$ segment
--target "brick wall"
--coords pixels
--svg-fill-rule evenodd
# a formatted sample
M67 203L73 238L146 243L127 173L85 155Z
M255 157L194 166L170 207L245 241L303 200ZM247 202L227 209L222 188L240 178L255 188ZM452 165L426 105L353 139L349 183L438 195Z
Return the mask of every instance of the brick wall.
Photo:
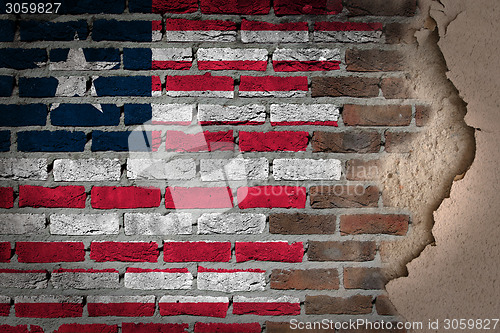
M381 161L390 154L411 150L410 139L427 121L428 108L413 97L406 56L413 42L406 29L417 9L415 1L313 0L199 1L82 0L61 6L59 15L0 15L0 179L0 302L1 330L12 332L223 332L285 332L291 318L303 321L359 319L392 321L398 319L383 290L385 282L378 245L401 238L411 232L411 212L385 207L377 176Z

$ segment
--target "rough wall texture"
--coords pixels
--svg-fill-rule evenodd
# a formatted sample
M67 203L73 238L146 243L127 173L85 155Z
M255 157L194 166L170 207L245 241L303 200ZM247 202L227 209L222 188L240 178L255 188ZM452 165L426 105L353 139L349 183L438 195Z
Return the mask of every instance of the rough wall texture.
M435 240L434 246L427 246L420 256L408 265L409 276L392 281L387 286L391 299L401 314L408 320L440 320L440 328L425 330L431 332L443 332L445 319L478 319L482 320L498 318L500 289L498 261L500 257L500 228L498 222L499 208L497 163L500 157L498 145L500 120L498 109L500 103L497 92L499 87L498 47L500 43L498 33L500 14L498 4L492 1L463 1L426 2L429 15L436 20L439 31L439 45L449 70L446 74L457 88L467 107L466 123L475 128L476 152L474 161L464 178L454 183L449 198L445 199L434 214L435 224L432 230Z
M401 268L430 242L431 213L456 175L465 171L471 159L471 133L462 121L464 109L452 85L446 79L433 34L413 34L428 23L413 1L273 1L155 1L151 2L110 0L98 2L82 1L61 8L62 15L2 15L0 55L2 104L0 124L1 178L0 309L6 325L36 325L45 331L163 331L286 332L289 319L344 321L351 318L392 321L398 318L383 290L388 278L402 274ZM420 188L433 183L425 193Z

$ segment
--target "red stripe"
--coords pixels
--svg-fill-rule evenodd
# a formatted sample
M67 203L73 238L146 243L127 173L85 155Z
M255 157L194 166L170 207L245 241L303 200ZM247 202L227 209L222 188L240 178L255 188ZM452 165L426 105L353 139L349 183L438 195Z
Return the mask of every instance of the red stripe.
M198 303L159 303L160 315L165 316L188 315L215 317L225 318L227 311L228 307L228 303L214 303L208 302L206 303L200 302Z
M32 207L39 208L37 207L60 208L85 208L86 195L84 186L61 186L53 188L48 188L40 186L34 186L24 185L19 187L19 207Z
M285 77L265 76L259 77L245 76L241 76L241 81L239 89L241 91L295 91L299 90L306 91L308 90L308 81L306 76L299 77Z
M164 262L228 262L231 258L231 242L164 242Z
M15 326L5 325L0 325L0 332L7 333L44 333L44 331L41 327L33 325L30 325L30 327L28 330L28 325L19 325Z
M9 316L10 311L10 307L11 307L10 303L0 303L0 316Z
M306 187L286 186L256 186L254 187L240 187L237 191L238 205L240 209L257 208L305 208L306 198Z
M47 273L47 271L45 270L26 270L8 269L0 269L0 273Z
M267 302L259 303L242 302L240 303L233 303L233 314L241 315L245 314L262 315L269 315L273 316L286 315L300 315L300 303L288 303L284 302L268 303Z
M152 91L161 91L162 89L161 84L161 80L159 76L152 76Z
M243 120L239 121L199 121L199 124L202 125L260 125L265 123L264 121L260 122L256 121L248 121Z
M155 303L88 303L87 308L90 317L107 316L134 317L153 316L155 311Z
M339 122L335 121L315 121L311 122L303 121L284 121L282 122L271 122L272 127L273 126L292 126L307 125L328 126L333 126L337 127Z
M162 21L160 20L156 20L152 21L152 30L155 31L161 31L162 29Z
M255 322L253 323L240 323L242 324L236 323L229 324L221 323L205 323L199 322L195 324L194 331L196 333L211 333L215 332L224 333L232 333L236 332L243 333L261 333L261 328L260 324Z
M383 23L373 23L351 22L316 22L314 28L317 31L375 31L383 29Z
M183 187L167 187L165 194L165 205L167 209L189 209L212 208L232 208L233 206L232 202L233 198L231 190L229 187L208 187L210 188L194 187L189 188Z
M152 8L151 13L158 13L162 14L169 13L179 13L177 14L185 13L189 13L196 12L198 8L198 4L197 0L185 0L181 1L177 0L178 1L166 0L152 0Z
M282 72L305 71L323 71L336 70L340 69L340 61L273 61L273 67L276 72Z
M234 151L234 143L233 132L231 129L230 131L212 132L205 131L205 132L193 134L189 134L179 131L168 131L166 138L166 151L185 152L212 151Z
M153 131L151 132L152 140L151 147L153 152L156 152L161 144L162 141L161 136L161 131Z
M251 260L266 261L291 262L302 262L304 251L302 242L298 242L290 244L286 242L236 242L235 247L236 262L243 262Z
M10 262L11 252L11 246L10 242L0 242L0 262Z
M272 132L249 132L239 131L239 143L240 151L244 152L249 151L259 151L263 152L268 151L305 151L308 143L308 132L301 131L301 132L284 131Z
M84 244L81 242L16 242L16 253L18 256L18 262L33 263L67 262L79 262L85 260Z
M163 61L153 60L152 63L152 69L163 69L182 70L186 70L190 69L192 65L192 61Z
M249 269L245 270L237 269L211 269L198 266L198 273L203 272L225 273L245 272L252 272L263 273L267 272L265 270L257 269Z
M185 333L188 328L189 328L189 324L170 324L148 323L122 323L122 333Z
M100 270L92 269L64 269L60 268L55 270L54 269L53 273L108 273L106 272L113 273L119 273L119 271L115 269L104 269Z
M13 188L11 187L0 187L0 208L11 208L13 207L14 199L14 195Z
M157 272L176 273L189 273L188 269L186 268L181 268L161 269L149 269L133 268L129 267L126 271L128 273L138 273Z
M94 324L64 324L59 327L58 331L57 329L54 333L118 333L118 325Z
M232 78L228 76L212 76L211 73L207 73L203 75L177 76L167 76L166 83L166 90L169 91L234 91L234 82Z
M94 186L91 190L91 207L98 209L108 209L145 208L157 207L160 205L161 197L160 189L154 188L147 188L130 186L128 187L120 187L108 186L104 187Z
M44 318L78 317L82 317L83 309L83 304L69 303L15 303L15 311L16 317Z
M264 22L254 21L250 21L243 19L241 26L241 30L256 31L308 31L308 22L295 22L287 23L275 24Z
M243 61L198 61L198 69L201 70L248 70L261 71L265 71L267 67L267 61L254 61L247 60Z
M230 21L214 20L204 20L202 21L198 20L176 19L166 19L166 31L205 31L216 30L221 31L236 30L236 24Z
M115 261L128 262L157 262L158 254L158 244L154 242L145 243L147 242L92 242L90 246L90 259L94 260L97 262Z

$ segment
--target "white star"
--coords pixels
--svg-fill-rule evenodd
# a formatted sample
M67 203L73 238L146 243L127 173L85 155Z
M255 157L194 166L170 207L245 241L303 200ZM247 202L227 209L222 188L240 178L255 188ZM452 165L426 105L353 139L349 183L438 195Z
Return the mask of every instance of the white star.
M67 60L59 62L54 62L49 65L50 70L59 70L63 71L74 70L107 70L112 69L118 65L119 65L119 62L107 62L103 61L89 62L86 60L82 47L77 49L70 49L68 53Z

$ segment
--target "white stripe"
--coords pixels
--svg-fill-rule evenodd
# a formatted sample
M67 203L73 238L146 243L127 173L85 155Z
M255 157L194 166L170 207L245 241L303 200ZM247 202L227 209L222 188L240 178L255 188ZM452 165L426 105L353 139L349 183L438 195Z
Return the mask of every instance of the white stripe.
M351 42L358 43L379 42L383 42L385 38L384 39L382 35L382 31L315 31L313 36L315 42Z
M6 296L0 296L0 303L9 303L10 305L10 299L11 301L10 297Z
M334 159L323 160L307 159L275 159L273 162L273 175L275 180L340 180L342 167L341 166L341 161Z
M340 49L316 49L312 48L310 49L277 49L274 53L272 59L274 61L340 61Z
M152 54L152 61L192 61L192 52L191 48L151 48Z
M21 179L40 180L47 180L47 159L41 158L37 159L25 158L15 159L17 158L2 158L0 161L0 180L17 180Z
M215 122L217 121L222 122L248 121L259 122L264 122L266 115L264 105L252 104L240 106L231 106L211 104L200 104L198 107L198 121Z
M148 290L163 289L167 290L172 289L179 289L183 290L191 288L193 281L193 277L191 273L150 272L133 272L127 273L126 271L124 279L125 288Z
M166 94L167 96L176 97L204 97L229 98L234 98L234 91L168 91L167 89Z
M231 42L236 41L236 31L225 31L211 30L209 31L166 31L166 40L169 41L179 42L183 42L194 41L192 42L201 41L208 41L227 42Z
M266 223L266 216L263 214L253 214L247 213L241 214L235 213L231 214L211 213L207 213L198 218L198 234L258 234L264 231Z
M14 234L18 235L23 234L34 234L42 232L45 228L45 214L0 214L0 234Z
M305 91L299 90L301 91L239 91L239 96L242 97L275 97L286 98L293 97L295 98L306 97L307 91Z
M155 295L149 295L147 296L87 296L87 303L155 303Z
M119 282L119 273L117 272L53 272L51 278L51 284L57 289L68 289L70 288L87 290L88 289L115 288L120 288L121 286Z
M152 97L157 97L162 95L162 91L159 91L153 90L151 94Z
M162 32L159 30L153 30L152 33L152 42L159 41L161 41L162 37Z
M192 230L192 214L188 213L171 213L166 215L162 215L159 213L153 213L149 214L145 213L127 213L124 215L125 233L127 235L157 235L180 234L191 234Z
M160 299L159 303L178 303L176 302L185 303L228 303L229 299L226 297L199 296L164 296Z
M259 31L241 30L241 39L243 43L293 43L308 42L309 38L308 37L309 31Z
M242 296L234 296L233 299L233 303L244 303L242 302L249 303L282 303L280 302L287 303L300 303L300 299L295 297L288 296L284 296L276 298L266 297L255 297L249 298Z
M54 214L50 216L50 233L54 235L96 235L119 234L119 219L118 214Z
M14 288L33 289L37 289L46 288L48 284L48 280L47 276L45 272L41 273L27 272L20 272L16 273L0 273L0 288Z
M35 296L15 296L15 303L83 303L83 296L72 296L52 295L39 295Z
M271 122L280 122L303 121L307 122L326 121L337 121L339 117L340 113L339 107L332 104L313 104L309 105L303 104L272 104L270 107L271 116L270 117Z
M268 51L264 49L243 49L221 48L207 48L209 49L200 48L197 52L197 57L198 61L267 61Z
M250 291L261 291L265 289L265 273L253 272L199 272L197 278L197 283L198 289L203 290L219 291L229 293L229 292Z
M152 110L152 121L163 122L192 122L192 115L195 108L195 104L151 104Z

